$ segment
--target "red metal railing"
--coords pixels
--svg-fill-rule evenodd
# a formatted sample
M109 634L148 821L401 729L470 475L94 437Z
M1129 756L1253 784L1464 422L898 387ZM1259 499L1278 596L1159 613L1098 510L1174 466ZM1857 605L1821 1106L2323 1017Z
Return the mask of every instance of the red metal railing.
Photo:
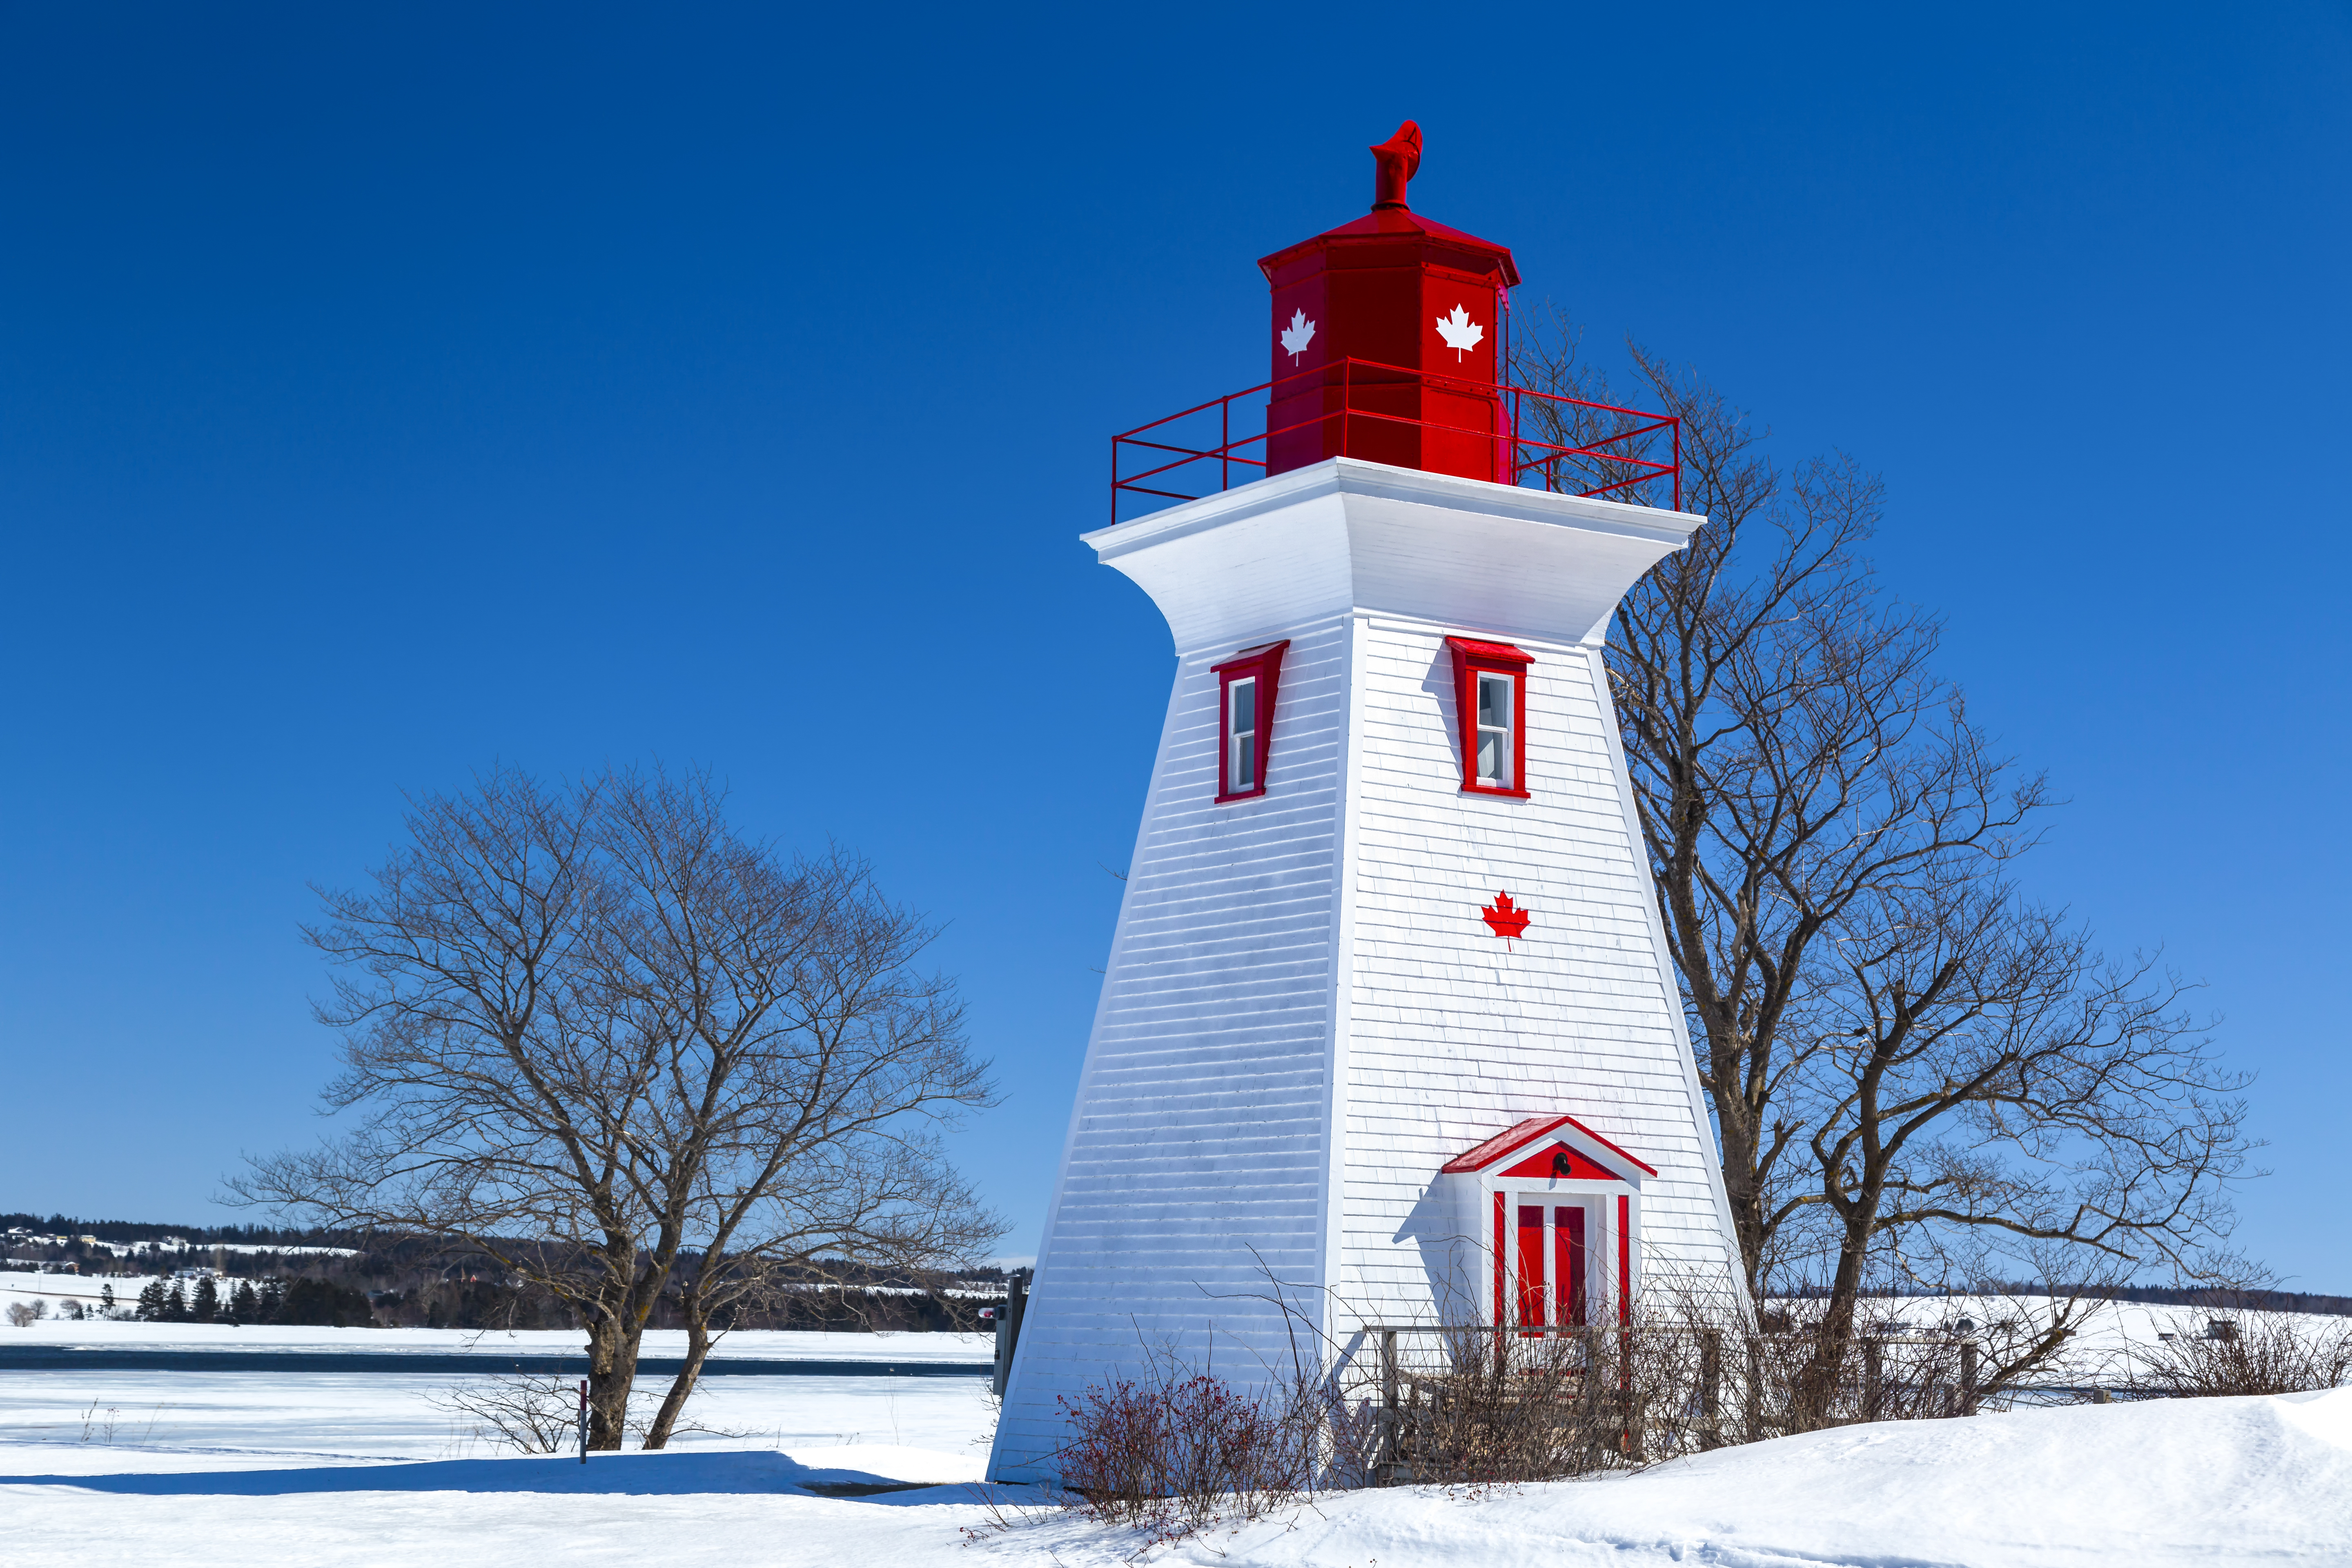
M1680 506L1680 419L1509 385L1499 385L1351 358L1281 377L1169 416L1113 437L1112 520L1117 522L1121 494L1189 500L1225 489L1265 472L1268 444L1284 436L1339 420L1339 454L1359 456L1357 446L1375 444L1378 432L1402 426L1495 445L1498 469L1516 486L1536 480L1545 489L1600 497L1665 480L1676 510ZM1413 386L1495 401L1500 406L1502 429L1481 429L1360 406L1359 393L1390 393ZM1280 397L1318 391L1337 395L1339 405L1275 427L1269 411ZM1265 394L1265 404L1242 407L1243 423L1269 426L1235 436L1235 405ZM1191 445L1178 437L1206 440L1209 418L1215 418L1214 445Z

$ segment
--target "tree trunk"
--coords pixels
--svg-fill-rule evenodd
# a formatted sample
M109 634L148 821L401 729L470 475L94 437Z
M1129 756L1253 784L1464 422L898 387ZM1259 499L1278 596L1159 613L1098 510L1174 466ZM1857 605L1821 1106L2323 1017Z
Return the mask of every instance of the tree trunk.
M685 1305L687 1345L684 1365L672 1383L642 1445L647 1450L664 1448L673 1433L676 1425L697 1384L711 1345L708 1310L702 1302L689 1299Z
M1880 1184L1874 1178L1850 1206L1844 1205L1844 1232L1825 1310L1815 1331L1811 1356L1798 1380L1797 1401L1805 1428L1826 1426L1833 1413L1847 1356L1853 1349L1854 1324L1868 1248L1882 1198Z
M608 1314L593 1321L589 1330L589 1363L590 1448L594 1451L618 1451L623 1446L629 1398L634 1385L642 1336L642 1325Z
M1753 1107L1740 1090L1744 1052L1718 1049L1709 1040L1711 1090L1720 1142L1721 1170L1740 1255L1742 1277L1749 1300L1759 1313L1766 1309L1765 1251L1767 1224L1765 1197L1760 1174L1760 1141Z

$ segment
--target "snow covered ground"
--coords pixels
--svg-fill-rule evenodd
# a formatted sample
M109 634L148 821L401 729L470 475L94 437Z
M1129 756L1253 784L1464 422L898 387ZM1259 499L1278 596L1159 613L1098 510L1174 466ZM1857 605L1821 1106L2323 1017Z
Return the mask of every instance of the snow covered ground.
M897 1568L1113 1568L1139 1544L1065 1514L1040 1492L977 1486L993 1414L981 1378L737 1377L710 1380L697 1416L738 1436L689 1435L670 1454L597 1456L593 1462L499 1457L431 1398L460 1380L428 1374L110 1372L79 1368L0 1373L0 1562L13 1568L258 1558L277 1568L520 1557L574 1563L882 1565ZM1418 1489L1348 1495L1150 1555L1192 1565L1339 1568L1652 1568L1706 1563L1717 1568L2086 1568L2352 1563L2352 1389L2325 1395L2063 1407L1931 1423L1884 1424L1731 1449L1627 1478L1480 1494ZM751 1335L763 1354L972 1359L974 1336ZM206 1344L265 1331L48 1322L20 1332L60 1343ZM277 1330L239 1345L462 1344L463 1333ZM910 1487L858 1498L817 1495L810 1487L846 1482Z

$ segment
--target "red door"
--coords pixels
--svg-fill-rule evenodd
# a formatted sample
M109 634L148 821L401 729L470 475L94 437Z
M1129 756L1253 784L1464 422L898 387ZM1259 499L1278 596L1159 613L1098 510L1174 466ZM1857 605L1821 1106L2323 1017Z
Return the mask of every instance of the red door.
M1555 1265L1554 1273L1559 1310L1557 1321L1563 1324L1581 1324L1586 1321L1585 1248L1585 1213L1581 1207L1560 1207L1555 1210L1554 1242Z
M1517 1321L1524 1325L1541 1325L1547 1321L1544 1295L1545 1276L1544 1211L1540 1205L1518 1206L1518 1267Z

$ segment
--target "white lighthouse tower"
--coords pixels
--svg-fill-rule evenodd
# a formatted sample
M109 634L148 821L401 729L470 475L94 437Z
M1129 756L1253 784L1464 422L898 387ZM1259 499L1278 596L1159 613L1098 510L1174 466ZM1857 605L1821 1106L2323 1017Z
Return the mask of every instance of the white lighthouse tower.
M1616 1322L1660 1270L1733 1289L1737 1252L1612 712L1601 651L1620 595L1704 521L1685 512L1571 492L1579 453L1523 439L1496 373L1501 293L1517 279L1507 250L1413 216L1404 202L1420 136L1410 125L1377 153L1380 200L1369 216L1265 259L1274 301L1269 431L1256 450L1154 446L1179 456L1139 489L1182 492L1171 469L1265 475L1085 536L1103 562L1142 585L1169 621L1178 655L1175 679L989 1471L1003 1480L1049 1478L1067 1431L1058 1401L1170 1353L1242 1383L1290 1364L1294 1338L1277 1293L1341 1354L1373 1323ZM1667 488L1673 465L1621 445L1605 474L1622 495Z

